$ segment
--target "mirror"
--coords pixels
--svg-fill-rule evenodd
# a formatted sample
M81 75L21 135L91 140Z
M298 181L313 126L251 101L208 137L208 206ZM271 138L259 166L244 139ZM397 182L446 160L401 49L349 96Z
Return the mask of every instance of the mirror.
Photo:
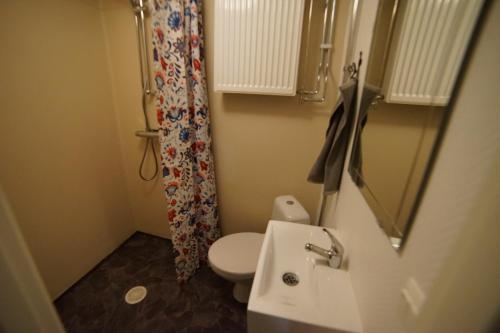
M435 154L438 140L451 111L448 105L478 18L483 4L483 0L460 0L453 2L445 2L438 0L380 0L374 27L370 52L358 115L355 138L349 169L352 178L357 185L395 249L400 249L407 235L427 178L430 172L431 162Z

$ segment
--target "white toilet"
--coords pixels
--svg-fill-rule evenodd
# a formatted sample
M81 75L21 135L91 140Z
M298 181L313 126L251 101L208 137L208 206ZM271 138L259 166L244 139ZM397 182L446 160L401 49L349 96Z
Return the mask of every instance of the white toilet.
M233 294L236 300L242 303L247 303L249 298L253 278L255 273L261 246L265 234L249 232L243 232L222 237L212 244L209 250L208 257L211 268L215 273L224 278L235 283ZM307 212L294 196L288 195L275 197L271 219L276 220L305 224L310 224L310 218Z

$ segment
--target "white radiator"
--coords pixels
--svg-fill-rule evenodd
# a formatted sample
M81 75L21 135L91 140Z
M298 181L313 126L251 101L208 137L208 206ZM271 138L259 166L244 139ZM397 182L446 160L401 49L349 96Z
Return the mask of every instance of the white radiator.
M448 1L436 0L407 0L402 17L403 21L397 39L393 41L395 52L384 86L385 101L389 103L417 104L422 105L447 105L456 78L479 11L484 0L452 0Z
M295 95L298 71L299 53L304 7L304 0L215 0L215 16L214 85L215 91L226 92L280 95Z

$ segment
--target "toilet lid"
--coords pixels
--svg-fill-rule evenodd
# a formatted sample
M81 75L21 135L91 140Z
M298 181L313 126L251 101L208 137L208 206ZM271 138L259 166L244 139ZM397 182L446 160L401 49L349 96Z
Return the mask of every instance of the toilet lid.
M264 235L259 233L244 232L229 235L221 238L214 242L210 248L208 256L209 258L210 264L215 266L219 269L228 273L243 275L252 275L255 273L261 246L263 241Z

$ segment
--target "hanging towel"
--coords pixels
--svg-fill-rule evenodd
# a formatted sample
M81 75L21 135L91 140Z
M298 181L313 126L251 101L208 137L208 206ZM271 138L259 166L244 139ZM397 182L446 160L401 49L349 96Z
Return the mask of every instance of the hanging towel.
M361 147L362 143L362 132L367 122L368 118L368 112L373 102L380 93L380 88L368 84L364 84L363 90L361 99L360 104L357 129L356 130L356 135L352 152L351 165L350 163L349 169L352 176L354 182L360 187L363 185L362 178L362 151Z
M320 153L309 174L308 179L309 182L324 184L324 193L332 193L338 191L340 184L345 157L355 112L356 103L357 79L351 79L339 88L341 96L330 119L329 125L326 133L326 137L324 145Z

